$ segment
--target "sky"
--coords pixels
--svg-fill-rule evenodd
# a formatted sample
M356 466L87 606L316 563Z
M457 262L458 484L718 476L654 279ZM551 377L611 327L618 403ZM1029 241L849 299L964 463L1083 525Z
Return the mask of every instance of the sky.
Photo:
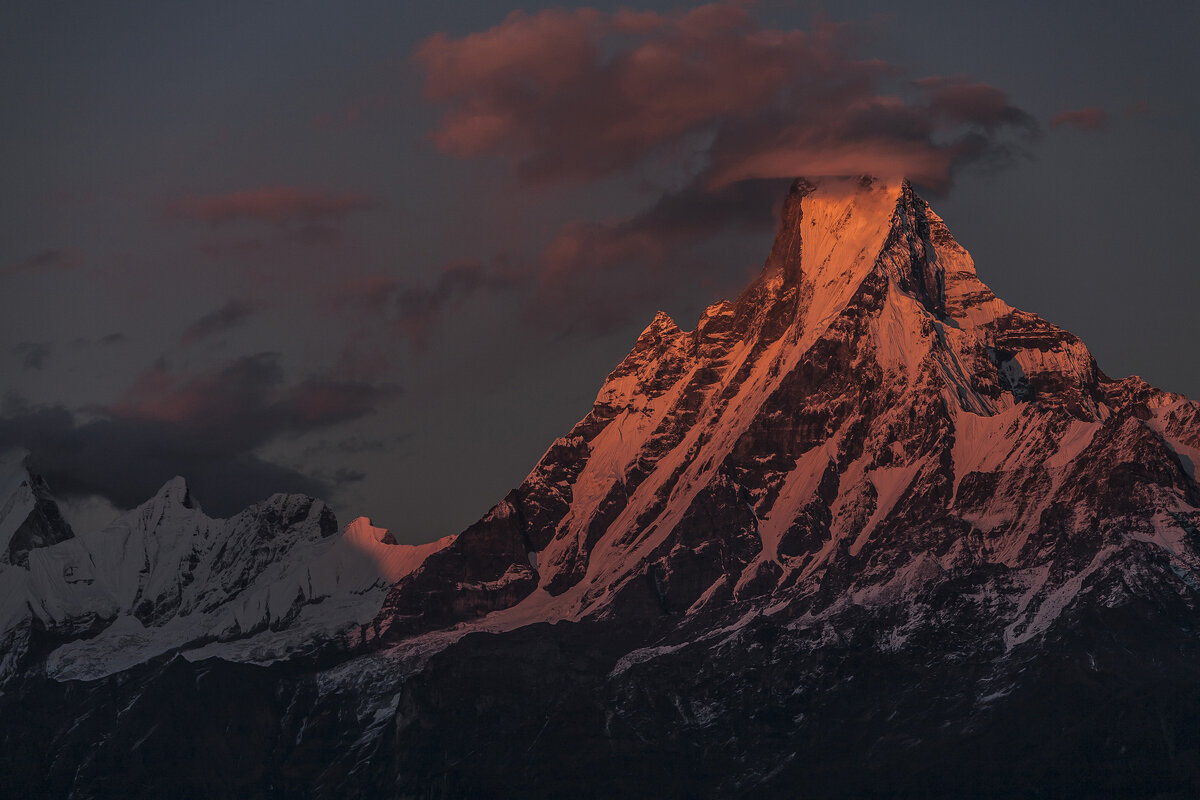
M0 45L0 449L27 449L79 528L99 525L182 473L209 514L228 515L277 491L303 491L329 500L343 523L363 514L404 542L424 542L465 528L521 481L550 443L586 414L601 383L660 307L689 329L706 304L736 295L763 263L786 185L797 175L905 174L915 181L1001 297L1081 335L1109 376L1141 375L1160 387L1200 398L1200 291L1195 230L1200 214L1200 56L1194 44L1200 13L1191 2L759 2L607 4L213 2L47 3L6 3Z

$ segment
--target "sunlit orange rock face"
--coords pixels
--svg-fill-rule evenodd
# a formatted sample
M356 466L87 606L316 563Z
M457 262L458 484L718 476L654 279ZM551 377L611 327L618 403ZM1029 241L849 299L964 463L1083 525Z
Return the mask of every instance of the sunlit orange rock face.
M1093 539L1097 568L1124 548L1131 526L1169 552L1186 552L1186 528L1170 514L1191 514L1197 497L1194 476L1194 403L1132 379L1109 380L1078 337L994 297L943 222L905 181L866 180L795 184L785 204L780 231L761 275L737 300L708 307L691 333L660 312L602 387L591 413L552 447L524 483L437 559L458 584L506 586L452 612L422 619L420 627L492 612L486 626L505 628L536 620L606 618L618 614L692 613L757 599L816 610L848 599L826 588L845 582L858 586L862 601L893 596L895 587L965 569L995 569L995 579L1029 596L1012 609L1006 643L1028 638L1051 624L1076 572L1050 564L1082 558L1068 539ZM432 596L433 564L392 591L393 608ZM1139 477L1118 491L1112 481L1136 466ZM1122 515L1154 508L1157 516L1132 523Z

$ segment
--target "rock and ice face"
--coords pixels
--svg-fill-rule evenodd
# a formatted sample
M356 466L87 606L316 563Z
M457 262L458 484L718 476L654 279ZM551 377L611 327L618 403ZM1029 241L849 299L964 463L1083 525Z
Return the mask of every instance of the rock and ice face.
M38 740L0 723L0 747L34 794L156 792L333 795L462 796L495 794L497 785L535 794L642 792L651 780L662 794L686 796L833 796L1189 796L1200 790L1200 693L1200 405L1132 378L1110 380L1078 337L996 298L942 221L907 183L866 180L794 184L764 271L735 301L713 304L689 332L660 312L604 383L589 414L551 446L523 483L462 534L419 547L400 547L363 519L340 533L321 502L282 494L227 521L206 518L179 480L105 530L78 536L38 534L0 563L0 621L3 625L0 710L37 708ZM18 492L0 521L31 518L29 495ZM142 753L124 784L102 766ZM162 768L199 742L186 777ZM203 770L204 758L242 764L220 779ZM204 712L215 704L242 724L232 746L227 722ZM192 724L174 727L155 703L164 698ZM79 756L47 760L40 751L56 747Z
M359 628L373 620L389 587L445 542L416 547L396 545L385 532L361 517L340 533L332 511L323 502L303 496L279 494L226 520L206 517L182 478L175 478L143 505L117 518L108 527L29 550L24 565L0 566L0 611L12 641L0 679L11 675L25 653L29 630L35 628L59 642L43 662L46 674L57 679L97 678L170 652L196 658L218 655L240 661L270 661L336 644L345 650L362 638ZM36 478L29 478L24 485L45 486Z
M959 570L994 570L997 591L1013 596L1008 643L1040 633L1080 590L1078 567L1104 570L1147 541L1183 575L1200 574L1188 532L1197 526L1197 404L1132 379L1107 379L1079 338L994 297L943 222L907 184L858 181L794 185L783 210L783 223L761 276L735 301L712 305L688 333L660 311L623 362L608 376L589 415L553 445L523 484L444 553L476 553L440 569L457 584L502 581L512 590L437 616L438 625L490 612L485 627L497 631L533 622L666 613L685 614L757 598L795 608L893 601L899 580L907 590ZM411 577L413 593L428 600L433 574ZM401 582L388 602L404 608L408 584Z

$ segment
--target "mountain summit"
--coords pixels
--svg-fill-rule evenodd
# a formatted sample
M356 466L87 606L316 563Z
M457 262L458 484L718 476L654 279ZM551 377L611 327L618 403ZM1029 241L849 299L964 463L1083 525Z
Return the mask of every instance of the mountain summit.
M440 797L644 793L696 797L997 797L1190 796L1200 788L1200 484L1200 405L1132 378L1110 380L1078 337L998 299L978 277L972 259L909 184L866 179L793 184L763 273L735 300L709 306L689 333L660 311L603 385L589 414L548 450L523 483L459 536L408 549L362 519L334 538L331 515L318 501L280 496L227 522L204 518L180 482L108 532L34 548L27 566L0 563L8 625L0 731L5 771L28 796L157 794ZM55 564L120 563L119 590L46 576ZM221 591L188 588L198 574ZM17 709L35 709L26 736Z

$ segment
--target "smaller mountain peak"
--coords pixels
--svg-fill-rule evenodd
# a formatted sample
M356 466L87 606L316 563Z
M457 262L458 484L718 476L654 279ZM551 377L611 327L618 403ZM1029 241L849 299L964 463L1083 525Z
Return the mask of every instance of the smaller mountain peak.
M187 509L199 510L199 505L190 493L190 488L185 478L181 476L176 476L164 484L155 495L155 500L181 506Z
M51 545L74 537L74 532L63 517L45 480L31 468L27 452L0 454L0 564L7 563L27 566L29 550Z
M351 521L343 531L343 536L350 540L364 544L378 543L388 545L396 545L397 541L388 529L374 526L370 518L366 516L360 516Z
M681 330L675 321L666 312L659 310L651 322L638 338L635 350L642 349L655 346L663 340L680 334Z
M24 451L9 451L0 453L0 478L5 486L10 484L14 487L30 479L32 472L29 463L29 454Z
M700 319L705 320L715 317L723 316L732 314L736 311L736 306L733 302L723 299L707 307L702 313Z
M671 316L664 311L658 310L648 329L668 331L674 329L678 329L678 326Z

